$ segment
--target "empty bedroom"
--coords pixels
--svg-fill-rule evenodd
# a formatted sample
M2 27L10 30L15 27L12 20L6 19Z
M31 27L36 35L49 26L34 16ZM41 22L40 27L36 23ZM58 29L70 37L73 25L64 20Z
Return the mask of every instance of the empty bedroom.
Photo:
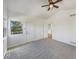
M3 0L3 42L4 44L3 49L3 53L4 59L76 59L76 0Z

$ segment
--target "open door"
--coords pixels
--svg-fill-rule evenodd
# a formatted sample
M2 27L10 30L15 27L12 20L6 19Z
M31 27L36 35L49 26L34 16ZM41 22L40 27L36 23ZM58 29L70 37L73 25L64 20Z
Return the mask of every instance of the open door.
M48 39L52 39L52 24L48 24Z

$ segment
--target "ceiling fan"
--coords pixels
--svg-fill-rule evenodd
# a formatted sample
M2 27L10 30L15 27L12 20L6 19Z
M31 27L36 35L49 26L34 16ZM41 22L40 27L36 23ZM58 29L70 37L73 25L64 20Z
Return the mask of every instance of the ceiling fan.
M48 10L48 12L51 8L56 7L54 8L59 8L59 6L55 5L57 3L63 1L61 0L55 0L57 1L53 0L48 0L48 5L44 5L40 7L44 7L48 6L49 7Z

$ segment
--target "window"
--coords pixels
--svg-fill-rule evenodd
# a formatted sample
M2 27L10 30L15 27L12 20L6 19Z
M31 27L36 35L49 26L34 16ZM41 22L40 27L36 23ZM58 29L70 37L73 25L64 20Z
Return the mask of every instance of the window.
M12 21L10 22L11 30L11 34L22 34L23 33L22 26L21 22L17 21Z

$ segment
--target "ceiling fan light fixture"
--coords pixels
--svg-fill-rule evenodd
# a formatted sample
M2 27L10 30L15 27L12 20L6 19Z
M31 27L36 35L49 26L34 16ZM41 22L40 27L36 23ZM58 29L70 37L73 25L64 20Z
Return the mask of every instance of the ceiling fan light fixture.
M52 4L48 7L53 8L53 5Z
M48 5L43 5L42 7L48 6L48 11L51 9L53 9L53 7L58 8L60 7L56 5L55 4L62 1L63 0L48 0Z

